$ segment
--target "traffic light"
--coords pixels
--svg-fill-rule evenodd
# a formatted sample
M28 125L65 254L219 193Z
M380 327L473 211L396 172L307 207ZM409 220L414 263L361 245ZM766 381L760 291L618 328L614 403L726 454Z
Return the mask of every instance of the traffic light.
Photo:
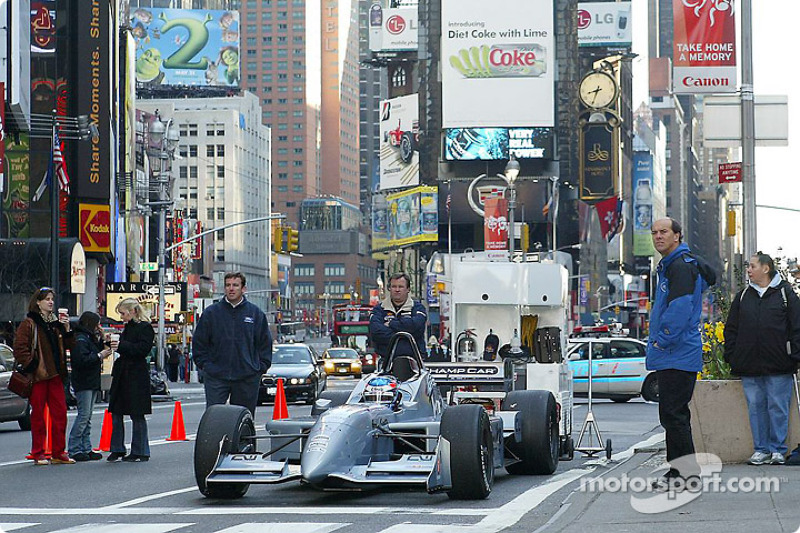
M287 246L286 248L288 252L297 252L299 245L299 231L295 230L291 228L287 228Z
M279 225L274 227L273 234L273 251L276 253L282 253L283 247L282 245L283 241L283 227Z
M521 230L520 241L521 249L523 254L527 254L530 248L530 235L529 226L526 222L521 225Z

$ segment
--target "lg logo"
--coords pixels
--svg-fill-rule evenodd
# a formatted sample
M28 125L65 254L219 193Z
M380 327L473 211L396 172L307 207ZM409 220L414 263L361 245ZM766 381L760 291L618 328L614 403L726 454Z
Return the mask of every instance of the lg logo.
M401 33L405 30L406 26L406 22L404 18L398 15L391 15L387 20L386 24L386 28L389 33L393 35L397 35Z
M582 30L588 28L591 23L591 15L588 11L584 10L578 10L577 15L577 19L578 29Z

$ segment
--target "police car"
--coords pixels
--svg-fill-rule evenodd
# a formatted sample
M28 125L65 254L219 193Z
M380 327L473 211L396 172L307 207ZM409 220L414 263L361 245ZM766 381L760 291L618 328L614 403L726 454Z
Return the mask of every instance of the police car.
M599 326L576 326L568 343L567 359L573 374L573 387L575 396L584 397L588 396L588 369L589 349L592 355L592 398L606 398L616 402L625 402L640 395L645 401L658 402L658 384L654 373L645 369L646 342L624 336L628 333L617 325L601 325Z

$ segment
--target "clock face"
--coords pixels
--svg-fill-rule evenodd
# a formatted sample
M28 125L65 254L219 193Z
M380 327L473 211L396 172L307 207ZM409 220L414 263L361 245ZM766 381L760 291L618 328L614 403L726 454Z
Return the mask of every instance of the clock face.
M579 98L587 107L596 109L608 107L617 98L617 87L616 82L613 77L604 72L591 72L582 79L579 88Z

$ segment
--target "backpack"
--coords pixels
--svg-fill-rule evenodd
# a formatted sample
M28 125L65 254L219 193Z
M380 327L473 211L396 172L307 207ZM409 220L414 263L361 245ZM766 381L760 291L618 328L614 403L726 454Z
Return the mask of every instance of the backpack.
M710 287L716 284L717 278L717 273L709 263L704 259L702 257L691 252L687 252L684 254L695 261L700 275L707 284Z

